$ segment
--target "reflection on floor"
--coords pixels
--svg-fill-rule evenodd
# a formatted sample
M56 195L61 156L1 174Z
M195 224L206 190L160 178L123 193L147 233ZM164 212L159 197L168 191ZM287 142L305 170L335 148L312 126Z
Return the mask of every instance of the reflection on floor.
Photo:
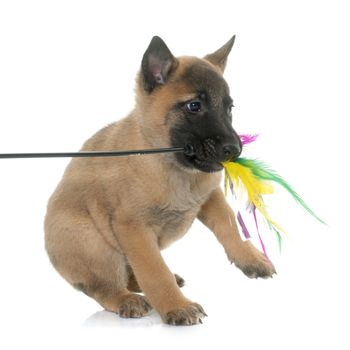
M141 318L122 318L117 314L108 311L102 310L93 314L85 320L82 326L85 327L117 327L115 326L122 327L142 327L153 326L158 324L162 324L161 318L158 313L152 310L150 314Z

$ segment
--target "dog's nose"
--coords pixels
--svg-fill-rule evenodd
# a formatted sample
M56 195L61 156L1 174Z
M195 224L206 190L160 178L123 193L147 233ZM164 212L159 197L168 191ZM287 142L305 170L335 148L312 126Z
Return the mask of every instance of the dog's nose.
M242 151L242 147L238 144L234 143L229 143L231 144L224 144L222 149L223 151L224 158L227 160L230 160L235 161L240 155Z

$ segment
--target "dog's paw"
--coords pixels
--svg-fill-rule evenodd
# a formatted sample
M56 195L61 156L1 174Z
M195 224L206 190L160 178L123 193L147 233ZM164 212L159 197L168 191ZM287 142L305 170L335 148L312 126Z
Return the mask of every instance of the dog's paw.
M170 325L195 325L201 323L203 318L207 316L207 315L203 309L199 304L195 303L191 303L187 305L187 306L167 312L163 318L166 323Z
M242 270L242 272L250 278L257 278L259 277L264 278L268 278L273 276L276 272L274 265L272 263L266 256L253 246L251 242L247 241L242 245L238 255L231 260L236 266Z
M139 318L144 316L150 312L152 308L145 297L141 295L135 294L130 293L125 296L121 301L118 308L118 313L120 317L127 318Z

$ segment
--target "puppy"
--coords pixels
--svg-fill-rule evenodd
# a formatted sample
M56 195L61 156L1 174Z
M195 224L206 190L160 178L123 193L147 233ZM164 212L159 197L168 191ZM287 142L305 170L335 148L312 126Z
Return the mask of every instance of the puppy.
M162 258L160 251L182 237L197 218L213 232L226 251L229 260L250 277L270 277L275 271L273 264L248 241L242 241L237 228L234 214L226 202L220 186L222 171L221 161L237 158L243 149L239 138L231 124L232 100L223 74L228 56L234 43L234 37L218 50L202 59L194 57L174 57L162 39L154 37L143 56L141 68L136 80L136 102L134 110L125 118L100 130L84 144L82 150L126 150L174 146L187 147L188 153L148 155L119 158L75 158L69 164L61 181L49 201L45 221L45 240L47 252L54 267L68 282L94 299L107 310L118 313L122 317L143 317L153 308L159 313L165 323L176 325L190 325L201 323L205 313L202 307L188 299L181 293L183 278L172 274Z

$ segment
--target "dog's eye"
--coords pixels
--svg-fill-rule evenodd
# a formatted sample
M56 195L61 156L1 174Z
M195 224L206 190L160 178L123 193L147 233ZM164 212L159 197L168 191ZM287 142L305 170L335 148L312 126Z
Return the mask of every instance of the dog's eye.
M191 113L197 113L201 112L202 108L201 107L201 102L197 101L193 101L186 104L186 109Z

